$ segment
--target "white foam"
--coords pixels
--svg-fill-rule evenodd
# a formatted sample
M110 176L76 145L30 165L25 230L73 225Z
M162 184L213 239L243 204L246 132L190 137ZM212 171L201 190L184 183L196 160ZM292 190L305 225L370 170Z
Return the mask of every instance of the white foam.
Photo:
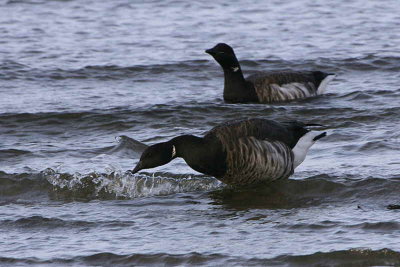
M186 192L205 191L220 188L222 183L214 178L187 174L183 175L170 175L167 173L155 173L148 175L144 174L134 175L126 172L122 172L117 170L106 173L92 172L84 174L76 173L61 173L49 168L42 172L47 181L54 187L54 192L60 194L65 194L71 196L75 196L99 197L132 198L156 196Z

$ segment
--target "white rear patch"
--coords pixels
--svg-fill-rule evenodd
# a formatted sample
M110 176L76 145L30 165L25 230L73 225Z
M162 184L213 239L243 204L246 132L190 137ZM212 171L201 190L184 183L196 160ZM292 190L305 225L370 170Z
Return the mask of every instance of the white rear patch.
M329 82L330 82L334 79L336 75L328 75L320 84L317 91L317 94L321 94L324 93L325 90Z
M233 72L237 72L239 69L239 67L232 67Z
M299 139L296 145L292 150L292 151L294 155L294 163L293 161L294 168L297 168L304 160L309 149L316 141L313 140L315 137L321 134L321 132L310 131L303 136Z

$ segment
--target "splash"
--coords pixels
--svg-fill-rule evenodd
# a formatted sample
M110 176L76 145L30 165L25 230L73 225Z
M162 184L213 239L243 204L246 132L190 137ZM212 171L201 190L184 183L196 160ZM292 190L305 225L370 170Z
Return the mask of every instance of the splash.
M220 188L222 183L213 178L199 175L174 175L166 173L161 173L132 175L131 173L118 171L112 171L108 173L101 173L93 172L86 174L74 173L76 174L61 173L49 168L42 173L48 182L53 185L55 193L69 195L73 197L94 198L133 198L166 195L185 192L206 191L213 189Z
M129 137L128 137L124 135L116 137L116 140L118 144L109 151L108 154L113 154L120 157L139 158L142 153L148 146L141 142Z

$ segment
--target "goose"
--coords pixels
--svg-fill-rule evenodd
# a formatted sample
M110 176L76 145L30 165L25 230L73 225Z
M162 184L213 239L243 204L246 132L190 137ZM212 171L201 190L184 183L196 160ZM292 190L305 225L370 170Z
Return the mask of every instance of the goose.
M136 166L131 172L135 174L141 170L162 166L179 157L184 159L191 168L198 172L215 177L227 185L239 186L270 182L275 180L288 178L304 160L309 149L316 141L326 136L326 132L314 131L310 130L309 126L319 126L315 124L306 124L296 121L281 122L260 118L252 118L250 119L229 121L216 126L202 137L191 135L182 135L165 142L157 143L146 148L142 154Z
M312 71L296 72L292 71L276 72L264 72L248 76L245 80L239 62L232 48L228 45L224 43L220 43L210 49L204 51L211 55L221 66L224 72L224 89L223 96L225 101L233 103L244 103L248 102L269 103L287 101L320 95L324 92L328 84L335 76L335 74L318 71Z

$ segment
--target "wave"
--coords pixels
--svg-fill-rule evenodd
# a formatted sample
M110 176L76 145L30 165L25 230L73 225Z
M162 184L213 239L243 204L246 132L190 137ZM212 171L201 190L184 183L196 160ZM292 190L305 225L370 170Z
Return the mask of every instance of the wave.
M0 73L2 79L9 80L17 79L38 80L46 79L53 80L76 79L86 79L113 80L149 77L176 72L180 74L192 72L199 76L199 69L215 72L215 64L210 60L190 60L164 64L142 65L129 66L107 65L91 65L76 69L62 69L58 68L50 69L43 69L35 68L13 61L7 60L0 63ZM320 70L329 72L336 71L336 72L353 70L354 71L390 71L397 72L400 70L399 63L400 57L394 56L383 56L376 54L369 54L362 57L346 58L322 58L303 60L290 61L273 57L267 60L262 59L258 60L241 60L241 64L245 67L247 71L258 71L261 69L266 71L281 70Z
M6 5L18 5L22 4L25 5L33 5L48 4L48 2L68 2L73 0L8 0L6 3Z
M364 230L378 232L376 231L381 231L386 233L400 230L400 223L399 223L395 221L383 221L385 222L380 222L370 223L370 222L358 224L347 226L349 228L363 229Z
M392 99L389 101L393 101L393 98L395 98L399 96L400 92L400 90L381 90L377 89L375 90L369 90L355 91L345 94L337 96L337 98L339 98L351 101L358 100L372 99L377 96L383 97Z
M15 157L29 154L33 153L31 151L18 149L0 149L0 158L5 157L3 158Z
M263 266L280 266L284 265L291 266L396 266L400 264L400 253L390 249L385 248L377 250L365 248L353 248L353 249L333 251L329 252L318 252L306 255L284 255L273 258L249 258L230 256L218 253L208 254L203 254L194 252L183 254L156 253L152 254L137 253L131 254L117 254L109 252L104 252L69 258L55 258L48 260L42 260L36 257L26 258L22 258L0 257L0 263L27 264L25 265L38 264L71 264L94 265L109 266L156 265L170 266L185 265L198 265L221 266L241 265L246 266L262 265Z
M32 127L37 125L46 126L46 129L65 127L70 129L72 124L76 130L92 130L119 131L130 130L134 127L142 128L146 126L154 127L155 122L168 128L177 127L198 128L199 124L210 129L212 125L234 119L243 119L251 117L256 117L281 120L297 118L303 121L307 118L315 122L329 126L333 128L355 126L359 123L370 123L386 121L391 122L398 117L398 108L389 106L377 109L360 109L352 107L334 107L328 106L324 108L308 106L298 109L286 106L233 105L218 103L192 103L180 104L173 103L169 104L150 105L133 109L126 107L113 108L104 110L95 109L82 112L50 112L28 113L0 113L0 125L5 129L0 131L1 133L7 129L23 129L27 131Z
M50 190L51 188L50 184L45 180L43 179L41 174L19 173L21 174L10 174L0 171L0 200L8 199L9 198L13 199L14 196L18 195L22 197L26 195L26 198L29 199L32 197L32 194L40 193L41 192Z
M280 256L270 261L273 264L285 263L290 265L313 266L362 266L391 266L400 264L400 253L386 248L378 250L374 250L363 248L354 248L354 249L326 252L318 252L310 255L290 256Z
M98 220L94 221L72 220L67 220L56 218L51 218L39 216L30 216L28 217L20 218L16 220L9 219L0 221L1 225L6 228L31 229L42 229L44 228L49 230L71 228L94 227L126 227L134 225L136 223L133 221L126 221L116 220L104 221Z
M275 226L277 228L284 229L288 229L298 231L303 231L301 230L310 231L318 231L338 228L355 229L369 231L376 233L382 232L383 233L390 233L400 230L400 223L393 221L369 222L354 224L346 224L340 221L335 221L328 220L324 221L321 221L317 223L281 223Z
M30 217L22 218L15 220L4 220L0 222L4 227L23 228L43 228L54 229L60 227L69 227L67 228L76 227L85 227L95 225L97 225L97 222L77 221L66 221L61 219L55 218L48 218L40 216L32 216Z
M291 179L275 182L267 185L244 188L237 188L225 186L216 179L209 176L184 174L180 175L159 172L153 173L142 173L134 175L117 171L108 173L101 173L93 172L84 174L76 173L72 174L58 172L49 168L37 174L7 174L0 171L0 199L6 199L13 198L17 195L32 194L45 194L54 199L83 200L98 199L128 199L157 196L161 196L179 193L196 192L207 192L215 204L229 206L236 209L247 208L291 208L312 206L335 202L357 203L363 207L372 205L384 208L388 205L398 204L398 196L396 192L400 191L400 176L391 179L373 178L359 179L355 177L344 178L327 175L315 175L303 180Z
M311 70L316 70L316 69L329 72L334 70L347 71L351 70L360 71L374 71L378 70L383 71L399 71L400 69L398 64L400 57L396 56L384 56L377 54L367 54L361 57L341 58L320 58L303 60L289 61L277 58L273 59L252 61L253 60L242 60L240 61L243 66L260 68L260 66L265 66L272 70L304 70L302 69ZM290 65L290 69L286 67Z
M51 169L41 172L45 178L53 187L53 192L55 197L82 198L86 199L97 198L109 199L132 198L166 195L185 192L204 191L219 188L222 184L216 179L200 175L196 176L188 175L176 175L165 173L142 173L138 175L133 175L129 173L113 172L108 174L95 172L87 174L77 174L59 173Z
M0 74L4 80L10 80L16 79L39 80L47 79L52 80L77 79L89 79L108 80L129 79L137 77L140 78L174 72L179 72L183 69L188 70L192 69L194 71L200 67L204 67L209 64L207 60L196 60L165 64L128 66L106 65L101 65L87 66L77 69L62 69L58 68L50 69L41 69L35 68L12 61L8 61L0 62Z
M221 205L236 209L260 208L267 209L287 209L314 206L331 203L352 203L357 208L363 209L364 205L368 207L372 206L384 209L390 204L395 203L399 200L396 192L400 189L400 177L390 179L374 178L361 179L354 177L342 178L324 174L322 175L316 175L303 180L291 179L278 181L262 187L246 188L235 188L227 187L210 192L210 196L214 199L215 203Z
M49 168L37 174L21 173L23 174L8 174L0 171L0 197L6 204L8 199L15 199L15 195L29 195L25 197L31 199L33 194L43 193L52 198L59 199L87 200L90 199L120 199L159 196L187 192L206 191L222 187L220 182L213 178L207 177L200 175L177 175L165 173L142 173L138 175L133 175L129 173L116 172L106 173L98 173L94 172L85 174L74 173L74 174L56 172L55 170Z
M29 265L36 264L74 264L91 265L112 266L153 265L173 266L182 265L197 265L215 263L219 262L223 263L225 258L230 258L220 254L205 255L198 253L190 253L181 255L177 254L160 253L152 254L143 254L139 253L123 255L106 252L84 256L80 256L69 259L67 258L59 258L48 260L42 260L38 258L24 258L20 259L7 257L0 257L0 263L16 263Z
M107 152L107 154L113 154L120 157L138 158L141 154L148 146L141 142L126 136L123 135L116 138L118 144Z

